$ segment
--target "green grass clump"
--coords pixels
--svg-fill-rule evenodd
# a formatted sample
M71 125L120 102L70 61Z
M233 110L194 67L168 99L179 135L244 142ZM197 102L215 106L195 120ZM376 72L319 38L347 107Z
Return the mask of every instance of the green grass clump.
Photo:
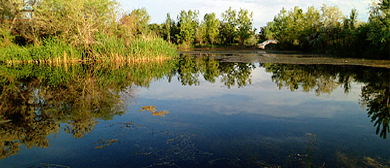
M129 53L133 58L140 59L159 59L163 57L175 57L177 54L176 50L176 46L173 45L167 42L160 38L138 38L131 42L129 46L130 50Z
M28 61L32 61L28 48L19 46L14 44L12 44L6 47L1 47L0 50L0 62L18 62L23 60Z
M48 38L50 39L45 39L41 42L44 44L31 47L30 50L31 59L34 61L41 61L39 62L46 61L50 61L48 62L55 61L61 61L79 60L81 59L82 51L79 50L75 47L60 41L54 39Z
M116 62L120 62L132 60L152 60L170 58L175 57L177 54L176 46L165 41L161 38L151 37L141 37L131 40L127 40L114 36L110 36L103 34L98 34L97 37L96 42L91 48L93 54L92 54L90 59L106 62L107 61Z
M41 63L46 62L64 62L71 61L80 60L82 55L82 51L73 46L57 40L49 38L50 39L43 39L41 44L31 45L25 46L21 46L13 44L6 46L0 48L0 62L37 62Z

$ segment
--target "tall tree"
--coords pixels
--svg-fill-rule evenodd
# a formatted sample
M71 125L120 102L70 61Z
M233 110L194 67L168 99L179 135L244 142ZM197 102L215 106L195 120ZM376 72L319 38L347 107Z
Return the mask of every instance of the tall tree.
M344 28L349 29L354 29L356 28L357 20L358 13L356 9L354 8L350 10L352 11L351 12L349 18L347 17L346 16L343 22L344 26Z
M267 39L276 39L283 43L286 36L285 34L287 33L287 23L286 25L287 17L287 10L284 9L286 8L282 8L282 9L274 18L272 22L268 22L264 33Z
M340 26L341 22L344 18L345 17L340 9L336 6L330 6L330 7L325 4L323 4L321 8L322 16L322 22L324 26L324 27L328 27L332 26L335 27Z
M315 39L316 40L319 29L320 31L321 21L321 15L319 11L313 6L309 6L311 7L308 7L307 11L304 15L303 23L302 27L304 27L300 35L301 44L302 48L307 50L311 47L312 47L314 43L316 43Z
M314 24L312 23L306 22L308 21L305 17L306 15L304 14L302 9L296 6L293 10L289 11L288 11L283 8L277 16L275 16L273 22L271 22L267 24L267 28L265 30L265 34L268 38L272 37L278 40L283 48L286 47L296 46L300 45L302 38L300 33L304 33L305 28L309 28L308 24ZM309 11L312 12L314 11Z
M375 46L375 47L380 49L378 54L382 55L385 59L386 54L388 59L390 59L390 5L389 0L382 0L378 2L374 1L372 5L370 7L370 18L369 16L370 31L368 36L368 40L371 41L371 45Z
M253 19L253 12L249 13L247 9L240 9L239 13L238 14L237 22L238 30L237 34L239 38L241 46L243 43L244 45L244 41L248 39L253 35L254 35L254 31L252 31Z
M204 19L202 23L205 25L206 38L211 44L215 44L214 43L216 39L219 34L220 21L216 18L216 14L214 13L210 13L212 14L205 14Z
M199 11L194 11L190 10L187 12L183 10L180 14L179 21L180 32L178 38L179 40L180 38L181 43L186 43L189 45L193 43L195 39L196 31L197 26L198 28L198 19Z
M237 18L237 12L236 10L232 10L232 7L229 7L229 9L225 11L222 15L223 20L222 20L220 29L220 34L221 42L225 44L232 44L237 34L236 32Z
M170 35L171 37L171 26L172 20L170 14L171 13L167 13L167 17L165 23L166 39L169 43L171 40Z
M135 23L136 23L139 30L139 32L145 32L147 29L149 23L150 17L150 16L147 11L146 8L138 8L140 9L135 9L128 15L135 19Z
M101 33L106 32L110 24L115 21L115 10L117 3L110 0L45 0L40 2L34 12L35 24L39 34L46 37L55 36L63 41L85 49L87 53L91 44L95 43L95 34L99 32Z
M120 20L120 29L123 31L120 33L122 37L127 35L127 38L133 38L148 31L149 27L148 22L149 24L150 17L146 9L144 8L139 8L141 9L136 9L132 10L129 14L124 15ZM153 30L157 28L155 24L153 28Z
M207 38L207 26L204 20L203 20L199 26L196 31L196 41L200 44L204 43L202 42L206 42L208 41Z

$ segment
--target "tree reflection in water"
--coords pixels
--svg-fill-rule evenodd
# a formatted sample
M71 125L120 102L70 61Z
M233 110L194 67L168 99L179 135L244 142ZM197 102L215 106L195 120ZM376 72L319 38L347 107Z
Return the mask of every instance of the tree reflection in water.
M216 60L209 57L196 57L189 55L182 55L178 60L177 65L170 75L171 78L168 80L171 81L172 76L177 76L178 80L184 85L199 85L199 77L201 73L203 77L207 82L215 83L217 78L220 77L223 84L229 88L236 85L239 87L242 87L251 84L251 74L252 70L256 68L253 63L240 63L224 62L220 62Z
M389 92L390 88L390 69L356 66L324 65L308 65L286 64L264 63L259 66L266 68L266 72L272 73L272 81L275 82L280 89L286 87L293 91L297 90L301 87L303 91L307 92L314 91L318 96L325 93L330 94L338 87L343 87L345 94L349 93L351 89L351 83L356 82L364 83L366 85L362 88L361 103L367 107L368 114L377 128L376 133L380 133L380 137L385 138L389 132L390 120L389 102L390 96ZM184 85L198 85L200 73L207 82L215 83L217 78L221 78L221 82L229 88L236 85L242 87L251 84L251 71L256 68L254 64L250 63L241 63L219 62L209 57L199 57L195 58L188 55L184 55L179 59L178 64L170 77L177 75L179 80Z
M389 127L390 125L390 70L385 71L367 71L358 77L361 77L366 85L362 87L361 98L360 103L365 107L368 112L368 117L371 117L371 122L373 122L376 127L376 134L379 134L382 138L386 139L387 135L390 131Z
M344 86L344 92L347 93L350 91L350 86L351 82L355 82L355 75L353 72L353 67L346 66L324 65L307 65L285 64L280 64L266 63L261 65L267 70L265 71L272 73L272 80L280 87L278 88L286 87L293 91L298 90L301 86L304 92L308 92L314 89L317 95L322 95L320 94L326 93L331 94L337 87Z
M27 148L38 147L49 147L48 135L57 133L60 129L60 123L67 123L64 127L64 131L71 134L76 138L80 138L86 135L94 128L97 123L96 119L109 120L114 116L123 114L124 110L124 103L121 99L122 95L127 94L127 97L133 97L132 85L147 87L153 78L163 78L171 68L172 64L155 62L156 63L146 63L117 66L91 65L66 65L65 68L58 65L54 66L22 65L4 66L0 66L0 159L16 154L21 150L20 147L25 144Z
M343 87L346 94L350 92L352 82L360 82L366 85L362 87L360 103L367 108L368 115L376 128L376 134L385 139L390 131L389 129L390 123L390 70L383 68L364 67L358 66L347 66L325 65L302 65L280 64L267 63L261 65L266 68L266 71L272 73L272 80L280 87L278 88L286 87L293 91L297 90L300 86L306 92L313 90L319 95L325 93L331 94L337 87Z

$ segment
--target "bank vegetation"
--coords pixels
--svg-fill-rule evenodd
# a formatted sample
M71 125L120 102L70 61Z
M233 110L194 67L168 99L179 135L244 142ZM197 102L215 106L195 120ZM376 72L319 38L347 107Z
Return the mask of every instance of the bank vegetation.
M176 55L176 47L160 38L148 32L146 28L150 18L145 9L137 9L125 14L120 13L120 7L117 2L110 0L29 0L25 1L17 0L0 0L0 62L59 62L100 61L125 61L144 60L165 59Z
M220 14L208 13L201 18L198 10L182 10L174 20L168 12L164 24L149 23L150 17L145 8L137 9L127 13L120 13L120 5L114 0L29 0L25 1L17 0L0 0L0 62L48 62L111 61L130 62L136 60L149 60L170 58L176 55L177 46L181 49L190 49L196 47L208 48L223 47L255 47L260 43L270 39L277 40L278 44L274 44L266 47L281 50L296 50L313 53L323 53L331 55L375 59L390 59L390 5L389 0L374 0L369 7L369 18L367 22L357 20L359 11L352 9L350 15L344 15L337 6L328 6L324 4L318 8L311 6L304 10L298 6L288 11L284 8L265 26L257 28L253 27L253 12L241 8L237 11L231 7Z
M319 7L309 6L306 11L298 6L290 10L284 8L265 26L257 28L253 27L253 13L245 9L235 10L230 7L221 14L211 13L205 14L203 18L199 18L199 11L195 10L181 11L176 20L172 19L168 12L166 20L163 24L151 24L150 28L154 33L168 41L177 44L183 48L202 47L240 46L253 47L262 42L271 39L276 40L280 43L267 48L282 50L296 50L305 52L362 58L379 59L390 59L390 5L389 0L374 0L369 6L369 17L367 23L357 19L360 12L353 8L349 15L344 15L342 11L336 6L329 6L325 4Z

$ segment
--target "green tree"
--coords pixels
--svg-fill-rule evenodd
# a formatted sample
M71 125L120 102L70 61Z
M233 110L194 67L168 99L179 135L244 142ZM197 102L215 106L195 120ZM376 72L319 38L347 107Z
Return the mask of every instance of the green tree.
M241 45L243 45L245 40L249 39L250 37L254 35L254 31L252 30L253 20L253 12L249 13L247 9L240 9L239 13L238 11L237 26L238 29L237 34Z
M303 24L302 26L304 27L299 36L302 49L307 50L311 49L318 41L316 41L317 36L320 29L321 23L321 15L319 11L313 6L309 6L311 7L308 7L307 11L304 15Z
M216 18L216 14L214 13L210 13L212 14L205 14L204 19L205 20L203 20L206 27L206 37L208 41L209 42L213 45L216 40L216 39L219 34L220 21Z
M98 32L103 33L108 31L110 26L115 22L115 9L117 4L115 1L107 0L42 0L35 9L34 15L35 27L38 32L37 32L40 36L47 37L54 36L62 41L66 42L84 49L87 53L90 52L90 46L95 43L95 36Z
M168 42L171 42L171 28L172 24L171 26L172 20L170 14L171 13L167 13L167 17L165 23L166 39Z
M150 29L150 33L152 33L152 35L162 38L165 36L165 24L158 24L154 23L149 25L148 26L149 31Z
M322 23L324 27L337 27L341 25L341 22L344 18L345 17L340 9L336 6L330 6L330 7L325 4L323 4L321 8L322 19Z
M300 36L303 31L304 33L305 21L305 16L302 9L296 6L293 10L288 12L288 33L289 41L293 43L292 44L296 46L301 44L301 41Z
M196 36L196 41L201 45L202 43L207 41L207 26L205 22L206 21L202 21L198 28L197 27Z
M222 17L223 19L220 25L221 25L220 30L220 38L222 43L225 44L231 44L235 41L234 40L237 35L236 29L237 23L237 12L236 10L232 10L232 7L228 7L230 8L223 13L222 12Z
M348 29L351 30L355 29L357 25L357 21L358 13L356 9L354 8L350 10L352 11L351 12L349 18L347 17L345 17L343 22L344 28L344 29Z
M180 32L178 36L178 40L179 39L181 43L186 43L187 45L191 45L194 41L195 40L196 30L198 26L198 17L199 11L194 11L190 10L187 12L183 10L184 11L181 11L179 19L179 26Z
M295 47L300 45L302 40L301 32L302 33L304 33L305 27L308 27L306 22L305 15L303 12L303 10L296 6L293 10L289 11L288 11L283 8L277 16L275 16L273 22L267 23L267 27L265 30L265 34L267 38L271 38L271 37L278 40L280 44L278 45L284 48L291 48L291 46ZM309 11L312 12L314 11Z
M368 39L371 43L372 46L379 50L377 54L381 55L382 58L386 58L390 59L390 4L388 0L382 0L378 2L374 1L372 5L370 7L370 18L369 16L370 31L368 35Z
M126 36L125 37L133 38L138 36L139 35L147 33L149 31L149 27L148 22L149 24L150 17L146 9L144 8L139 8L141 9L136 9L132 10L129 14L123 16L120 20L120 28L123 31L119 34ZM153 30L155 31L157 27L154 24ZM157 33L158 35L160 30L159 29Z
M135 9L128 15L130 16L134 18L135 18L136 24L138 28L140 33L146 32L147 30L150 18L150 16L147 11L146 8L141 8L139 9Z

